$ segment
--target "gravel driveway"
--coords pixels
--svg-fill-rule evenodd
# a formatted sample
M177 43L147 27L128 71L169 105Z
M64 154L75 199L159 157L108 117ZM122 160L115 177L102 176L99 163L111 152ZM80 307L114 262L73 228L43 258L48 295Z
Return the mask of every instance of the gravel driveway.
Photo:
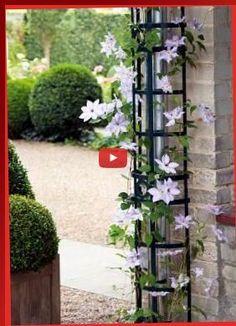
M128 174L128 169L108 169L100 168L98 164L98 152L82 147L41 142L28 142L22 141L14 141L18 153L22 162L28 171L29 177L38 201L45 205L53 214L57 227L59 237L68 239L97 244L107 244L107 230L111 222L113 213L117 207L116 200L118 193L127 189L127 182L120 174Z
M37 200L46 206L52 213L57 226L57 230L60 238L76 240L89 243L107 245L107 230L111 222L111 216L118 206L115 201L118 193L127 189L127 183L125 179L121 177L121 174L128 174L128 169L103 169L98 166L98 152L77 146L56 144L40 142L29 142L21 140L22 141L14 141L16 148L21 160L28 172ZM63 324L102 323L117 322L117 309L129 307L130 303L121 300L62 286L61 289L61 321Z

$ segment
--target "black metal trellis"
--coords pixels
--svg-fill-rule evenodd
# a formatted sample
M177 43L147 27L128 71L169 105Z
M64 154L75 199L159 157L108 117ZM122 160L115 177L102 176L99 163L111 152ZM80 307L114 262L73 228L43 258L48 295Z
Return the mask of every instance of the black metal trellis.
M187 116L186 103L187 99L186 92L186 63L182 64L181 78L182 88L169 93L165 93L160 89L155 88L154 64L153 57L155 54L165 49L162 36L162 45L153 47L151 52L141 45L138 51L145 52L145 59L143 63L141 58L134 59L133 64L137 73L137 77L133 89L133 126L135 134L134 140L139 141L144 138L149 139L149 147L147 155L148 162L153 173L156 156L155 149L157 139L164 142L170 137L187 135ZM185 239L181 242L173 242L169 241L166 233L162 235L165 242L160 242L153 240L148 250L148 269L155 277L159 287L145 286L142 290L139 283L136 281L136 304L137 308L143 308L143 292L151 293L152 291L161 292L159 291L172 292L176 291L168 284L168 270L164 278L160 271L157 253L160 249L170 249L185 248L186 252L186 274L190 279L190 241L189 230L185 228ZM154 96L160 96L164 102L170 95L178 95L182 97L182 104L184 109L183 122L183 130L179 132L168 132L165 127L155 128L154 101ZM133 38L137 36L138 30L147 31L157 29L161 31L161 36L165 35L168 29L179 28L181 37L185 35L185 23L176 24L167 22L163 19L163 9L160 9L160 17L162 17L159 22L155 22L153 14L154 9L145 9L145 20L142 19L140 9L132 9L131 12ZM147 184L147 177L140 172L141 163L134 157L133 175L134 181L134 199L137 207L141 206L145 198L145 195L142 190ZM189 210L188 184L187 159L183 160L183 169L180 175L171 176L172 180L183 180L183 197L172 201L169 205L184 205L184 212L186 217ZM137 221L135 236L136 248L143 248L147 247L142 239L142 222ZM149 296L149 308L155 313L161 312L162 302L160 297ZM187 293L187 306L186 321L191 322L191 282L184 288ZM137 101L137 95L146 99L146 107L147 123L144 131L143 103ZM160 227L156 222L150 221L149 226L149 230L153 232ZM185 47L180 48L180 53L185 59ZM140 269L137 267L136 276L137 281L140 276ZM143 148L139 145L138 155L143 154ZM187 148L183 147L183 152L185 159L187 156ZM185 14L185 10L181 6L181 19ZM146 75L146 82L143 86L143 75ZM159 321L155 316L152 321ZM143 67L147 68L143 74ZM140 323L145 319L139 319ZM166 68L162 66L162 71Z

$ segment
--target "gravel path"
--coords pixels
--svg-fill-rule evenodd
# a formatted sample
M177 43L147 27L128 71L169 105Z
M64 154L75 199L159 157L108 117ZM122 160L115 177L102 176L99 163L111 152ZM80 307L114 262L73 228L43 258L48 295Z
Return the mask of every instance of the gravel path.
M117 206L116 199L118 193L127 189L127 182L120 174L128 174L128 169L104 169L99 167L98 162L98 152L81 147L69 145L65 145L40 142L29 142L21 140L19 141L14 141L17 151L24 165L28 171L29 177L38 200L46 206L53 214L57 227L59 237L68 239L97 244L107 244L107 230L111 221L111 217Z
M28 172L37 200L46 206L52 213L57 226L57 230L60 238L76 240L89 243L105 245L107 242L107 230L111 222L111 217L117 206L115 200L119 192L126 190L127 185L125 179L121 177L121 174L128 174L128 169L103 169L98 166L98 152L90 150L86 148L76 146L37 142L22 141L14 141L16 148L21 160ZM61 289L61 319L63 324L100 323L117 322L117 315L116 311L120 308L128 307L128 302L100 295L62 286Z
M118 317L117 310L121 308L129 308L128 303L124 301L86 292L66 287L62 287L61 290L62 297L61 298L62 304L61 319L61 323L65 324L69 324L102 323L106 323L119 322Z

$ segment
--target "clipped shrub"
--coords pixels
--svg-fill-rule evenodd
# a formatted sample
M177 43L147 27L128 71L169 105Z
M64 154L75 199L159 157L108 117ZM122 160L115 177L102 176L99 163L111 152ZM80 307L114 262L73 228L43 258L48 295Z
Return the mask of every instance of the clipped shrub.
M28 178L27 172L23 166L16 152L14 145L10 142L9 141L8 147L8 151L9 161L8 165L9 169L9 193L12 194L17 194L29 197L30 198L34 199L34 195L30 182Z
M29 98L33 85L34 81L30 79L26 78L24 79L8 80L8 115L9 137L13 139L21 138L21 134L27 129L31 127L32 125L30 117L28 104Z
M12 272L23 271L27 271L31 270L36 271L50 262L54 259L58 251L58 244L59 240L57 234L55 226L51 213L43 206L34 200L18 195L10 195L10 237L11 269Z
M36 82L31 94L29 103L31 119L38 133L51 140L63 140L70 137L79 138L82 128L91 129L91 124L86 124L78 117L81 113L81 107L85 105L87 100L94 101L97 99L102 99L102 92L101 88L98 84L96 79L90 71L84 66L68 64L64 64L53 67L41 75Z

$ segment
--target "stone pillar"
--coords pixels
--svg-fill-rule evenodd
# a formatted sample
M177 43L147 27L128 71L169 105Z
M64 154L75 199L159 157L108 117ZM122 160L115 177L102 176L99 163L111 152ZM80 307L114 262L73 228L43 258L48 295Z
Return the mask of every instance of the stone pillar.
M206 204L213 204L222 205L227 213L232 211L233 201L233 139L232 131L233 117L231 84L232 74L231 45L231 20L229 7L188 7L185 12L188 19L194 18L205 23L203 32L206 38L207 53L202 52L198 60L198 66L197 70L188 68L187 80L188 90L188 97L196 104L203 103L210 107L216 114L216 122L209 126L201 121L197 121L198 129L191 131L190 157L192 161L188 168L193 172L190 182L191 214L207 224L207 232L208 238L205 243L206 251L196 265L204 268L204 278L193 284L193 303L201 307L208 314L208 320L236 320L236 256L234 227L228 226L221 226L229 238L229 244L221 244L215 237L210 226L217 223L214 215L208 214L205 208ZM208 298L204 291L208 278L215 278L215 285Z

